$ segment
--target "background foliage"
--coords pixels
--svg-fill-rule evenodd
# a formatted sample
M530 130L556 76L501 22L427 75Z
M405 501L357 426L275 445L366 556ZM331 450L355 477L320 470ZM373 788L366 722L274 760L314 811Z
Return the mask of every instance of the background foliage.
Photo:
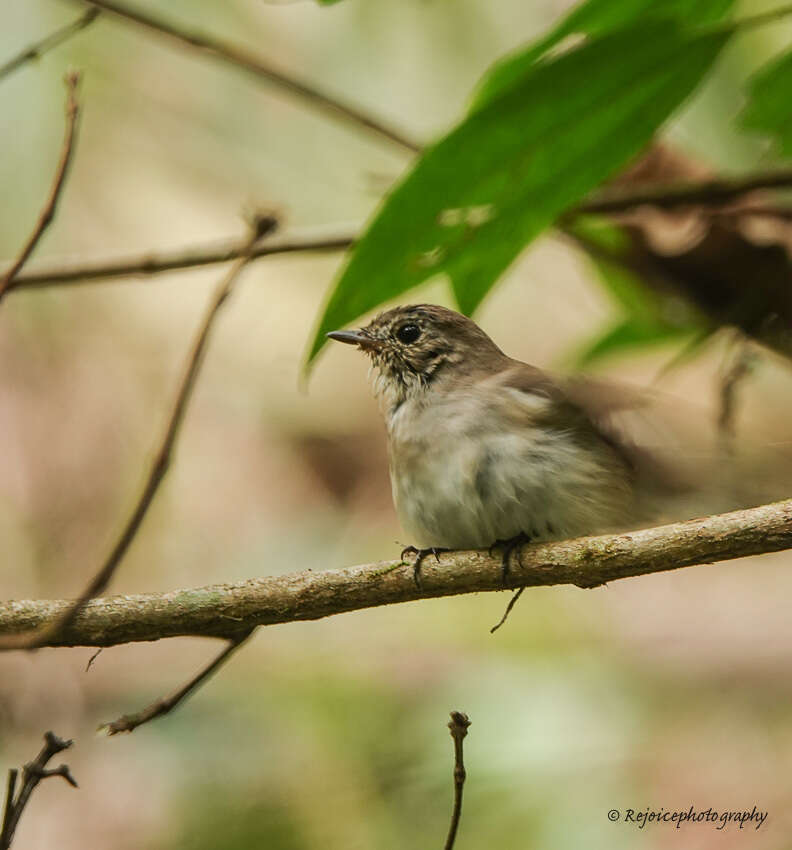
M370 220L365 239L351 256L309 255L264 260L247 270L210 352L171 475L112 588L127 593L374 560L401 548L387 481L382 428L366 385L365 364L346 350L326 354L304 395L295 386L318 306L331 290L319 331L347 323L395 296L479 307L477 318L509 354L546 367L582 359L621 379L649 384L691 339L722 324L723 314L681 284L698 278L676 261L670 290L651 273L670 264L622 220L556 218L636 157L658 127L664 142L722 175L773 168L789 150L785 84L790 28L784 19L762 28L733 27L771 4L591 2L571 12L565 4L399 2L315 4L157 3L139 5L238 42L430 143L420 156L312 112L286 95L108 17L0 83L2 216L0 254L13 257L39 211L62 132L62 74L70 64L84 69L84 120L74 168L57 220L37 259L160 251L237 234L243 204L276 204L291 227ZM18 846L102 847L439 847L451 805L448 709L470 713L466 802L458 846L633 847L786 846L789 829L790 572L787 556L634 580L593 591L557 589L526 593L507 627L490 637L504 598L449 599L267 630L176 715L112 742L91 737L95 725L166 692L213 650L190 640L106 650L85 673L89 650L0 656L0 750L3 765L26 761L46 727L79 741L69 759L81 791L43 785L19 829ZM13 293L0 308L1 584L10 598L72 594L96 564L134 491L217 268L156 278ZM710 828L636 830L607 821L608 809L691 806L769 809L769 824L751 836ZM783 359L763 355L741 397L740 431L774 443L788 441L790 378ZM659 385L701 428L710 429L729 334L719 333ZM12 1L5 11L0 48L8 56L80 12L79 5ZM770 274L751 274L731 258L728 265L757 286Z

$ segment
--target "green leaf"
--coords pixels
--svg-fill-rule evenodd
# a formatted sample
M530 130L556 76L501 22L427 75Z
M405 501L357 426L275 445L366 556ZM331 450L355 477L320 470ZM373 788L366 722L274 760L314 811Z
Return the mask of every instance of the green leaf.
M782 153L787 156L792 156L792 51L775 59L755 74L749 82L749 102L740 116L740 124L743 128L761 132L774 137Z
M589 254L589 258L606 290L625 316L584 346L575 358L575 368L583 368L604 357L627 350L679 340L701 332L702 326L696 312L670 308L669 299L646 285L636 274L620 263ZM604 226L622 236L618 229L609 224ZM612 234L599 234L610 240Z
M573 358L575 368L583 368L604 357L627 350L679 340L701 334L704 327L702 316L679 300L677 296L657 290L646 283L630 266L632 246L630 239L620 227L598 217L576 216L566 227L568 233L579 241L603 286L623 315L618 321L585 345Z
M533 71L491 104L468 116L460 125L426 152L383 204L342 271L327 304L310 351L309 362L323 346L325 334L440 273L450 275L459 307L469 314L524 247L559 216L639 152L663 122L694 90L732 34L727 28L693 35L668 22L656 22L605 35L561 56L535 66Z
M578 5L544 37L496 62L477 86L471 106L474 111L502 94L529 72L535 62L565 39L574 36L598 36L649 18L672 20L690 27L716 23L724 18L735 4L734 0L629 0L589 0Z

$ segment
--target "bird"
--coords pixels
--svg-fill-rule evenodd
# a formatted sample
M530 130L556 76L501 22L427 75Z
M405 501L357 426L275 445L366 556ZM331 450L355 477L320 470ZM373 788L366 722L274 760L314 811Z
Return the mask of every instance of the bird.
M448 550L501 548L502 581L508 582L511 555L527 542L564 539L617 530L630 525L646 512L642 493L675 484L652 455L627 441L608 422L608 410L619 406L600 385L558 379L540 369L510 357L470 318L439 305L413 304L386 310L361 329L328 332L329 339L356 346L371 359L375 386L386 425L392 494L400 523L416 544L401 552L415 554L414 577L419 586L421 562L430 554Z

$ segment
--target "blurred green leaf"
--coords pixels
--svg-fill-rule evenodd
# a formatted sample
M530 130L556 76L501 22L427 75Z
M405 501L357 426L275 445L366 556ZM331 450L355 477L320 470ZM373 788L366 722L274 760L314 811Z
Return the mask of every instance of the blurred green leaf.
M553 29L543 38L499 60L487 73L478 85L473 98L471 109L476 110L505 92L528 72L538 59L569 36L598 36L651 17L673 20L690 27L714 23L721 21L734 5L735 0L665 0L661 4L654 0L589 0L578 5Z
M680 309L679 299L658 291L647 285L629 266L631 247L630 239L620 227L601 218L590 216L578 216L566 226L567 232L577 240L584 249L603 286L623 314L623 318L586 344L574 357L574 367L583 368L602 358L628 349L675 341L701 333L703 329L701 317L692 309Z
M740 116L740 124L743 128L761 132L774 137L784 155L792 157L792 52L788 52L775 59L757 72L749 81L749 102Z
M439 273L449 274L460 310L470 313L523 248L561 214L639 152L662 123L694 90L732 34L727 28L692 35L670 22L652 22L603 36L561 56L539 64L496 101L468 116L459 126L424 154L384 203L343 269L323 313L309 356L309 362L323 346L326 334Z

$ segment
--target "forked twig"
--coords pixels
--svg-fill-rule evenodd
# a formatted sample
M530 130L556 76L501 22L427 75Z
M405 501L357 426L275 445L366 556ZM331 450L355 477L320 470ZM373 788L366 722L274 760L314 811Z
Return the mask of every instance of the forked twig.
M12 284L15 277L32 253L54 217L58 201L65 182L72 156L76 134L79 112L79 105L76 94L80 79L80 73L75 70L66 74L65 81L67 89L66 110L66 128L54 180L47 200L34 229L17 258L0 280L0 300L4 296Z
M114 721L102 724L98 730L110 736L125 732L131 732L142 725L173 710L219 668L250 636L255 630L251 629L228 641L227 646L217 656L186 683L167 697L160 698L143 709L133 714L124 715Z
M75 788L78 786L67 765L62 764L55 768L48 769L46 765L54 755L72 746L72 740L63 740L50 731L44 734L44 746L34 761L25 765L22 770L22 782L19 793L15 795L18 777L18 771L14 769L9 770L6 796L2 826L0 833L0 850L8 850L12 841L21 816L34 790L41 780L53 776L60 776Z
M461 814L463 791L466 775L463 757L463 741L467 734L468 728L471 724L467 715L453 710L450 715L451 721L447 724L454 742L455 762L453 775L454 779L454 801L450 826L447 838L443 850L452 850L456 837Z
M104 590L134 539L168 470L181 425L202 363L203 357L214 321L221 307L228 297L241 270L251 259L253 249L258 240L277 226L277 221L272 215L261 215L254 222L244 253L234 263L219 285L209 304L195 339L156 453L149 469L143 488L127 521L102 566L76 600L59 616L39 629L0 640L0 650L37 648L44 645L73 622L88 601Z

